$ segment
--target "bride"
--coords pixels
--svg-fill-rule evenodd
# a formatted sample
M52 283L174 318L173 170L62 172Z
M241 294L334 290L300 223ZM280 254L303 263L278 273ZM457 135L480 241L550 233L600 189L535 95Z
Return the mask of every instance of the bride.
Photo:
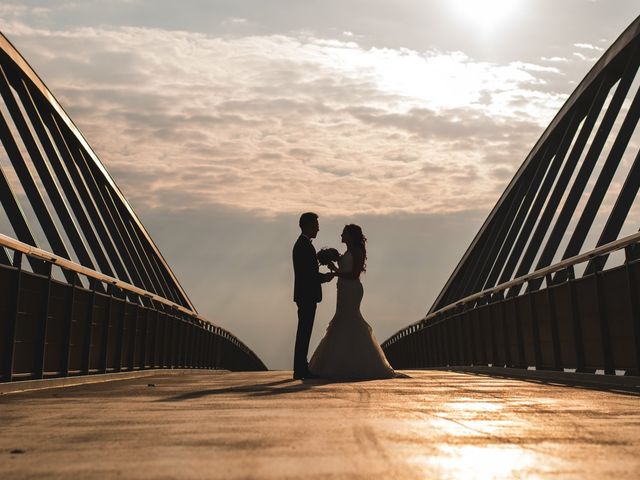
M309 369L316 377L350 379L378 379L395 377L395 372L387 360L374 335L371 328L360 313L360 306L363 296L363 287L359 277L366 268L366 239L359 225L350 224L345 226L340 240L347 245L347 251L338 259L338 268L330 261L328 266L338 278L337 285L337 302L335 314L328 327L325 335L315 351L309 364Z

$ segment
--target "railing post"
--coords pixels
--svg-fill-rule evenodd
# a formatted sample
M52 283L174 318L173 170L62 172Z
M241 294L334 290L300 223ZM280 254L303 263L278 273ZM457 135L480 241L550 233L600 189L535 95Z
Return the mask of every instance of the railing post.
M467 310L467 314L469 317L469 336L471 339L471 365L478 365L482 363L480 360L480 351L476 347L477 344L482 342L482 338L478 336L478 327L477 325L479 316L477 311L472 304L471 308L465 307Z
M492 308L491 306L494 301L494 298L490 296L487 303L487 311L489 318L489 337L491 341L492 366L495 367L498 360L498 354L495 323L496 321L492 314Z
M183 314L184 328L184 359L183 363L185 368L190 368L192 364L191 359L193 355L193 325L188 318L184 318Z
M213 327L209 327L209 343L208 366L209 369L215 369L215 346L216 338L213 332L214 332Z
M420 363L419 341L418 334L418 327L414 326L412 330L412 349L413 355L411 364L412 368L418 368Z
M52 264L48 262L45 263L46 273L46 282L42 296L41 314L37 326L37 333L35 349L35 357L33 375L33 379L42 379L44 375L44 366L46 350L46 344L47 328L49 313L52 268Z
M609 322L606 313L604 296L602 284L602 272L594 272L596 288L597 315L599 319L601 332L601 338L604 360L604 370L605 374L615 375L614 363L612 349L609 325Z
M141 360L140 369L144 370L146 368L147 360L147 347L149 339L149 319L150 309L152 306L152 302L149 300L150 306L145 308L143 306L140 310L142 318L143 324L140 329L142 338L141 345L141 349L140 356Z
M64 319L62 339L61 368L61 376L65 377L69 375L71 342L71 334L73 318L75 314L76 292L77 287L76 287L75 283L70 284L71 290L68 312L66 318Z
M554 360L554 370L563 371L562 365L561 348L559 337L558 322L554 306L555 297L551 288L552 280L551 274L546 276L547 286L546 290L549 307L549 317L551 329L552 340ZM566 277L566 274L562 276Z
M511 357L509 342L509 328L508 323L506 316L506 300L503 298L499 300L500 304L500 313L501 317L502 325L503 338L502 339L504 347L504 360L506 366L511 366L512 362Z
M427 329L428 333L429 349L429 366L434 367L439 366L438 355L438 349L434 332L435 332L434 326L430 325Z
M514 303L514 307L515 317L514 321L516 329L516 337L519 363L518 367L527 369L528 367L525 354L524 341L523 331L522 318L520 314L519 304L518 300L519 296L512 297Z
M452 365L464 365L464 349L462 345L462 339L460 334L459 323L459 319L457 315L453 314L448 320L451 326L451 343L453 352Z
M222 352L223 344L223 340L221 336L219 330L216 334L216 338L217 344L215 362L215 368L219 370L222 366L223 357Z
M113 286L108 283L107 288L108 298L105 310L104 321L102 335L102 340L100 350L100 373L106 373L107 369L109 342L109 336L113 302Z
M208 324L205 328L203 337L203 341L202 362L203 368L208 369L209 367L210 337L210 327Z
M202 362L203 354L203 339L204 327L199 321L197 332L198 341L197 342L197 357L196 364L199 369L203 368L203 360Z
M481 342L482 346L482 351L484 355L484 365L489 365L489 363L493 364L493 357L490 363L490 357L491 357L488 344L489 342L490 328L484 328L483 321L483 313L480 308L485 305L484 304L480 307L476 306L480 329ZM491 318L489 318L489 323L491 323Z
M198 369L201 368L200 360L201 358L201 351L200 353L201 345L201 340L202 328L199 322L197 324L196 322L196 327L195 334L196 332L195 354L195 358L194 367Z
M116 354L115 371L118 372L122 371L122 360L124 344L124 331L126 318L127 302L127 296L122 292L123 293L122 298L122 308L121 313L119 316L116 346Z
M447 339L445 320L441 320L438 325L437 329L439 333L440 347L442 362L442 366L448 366L450 357Z
M202 328L198 321L195 327L195 334L196 338L195 347L195 360L194 364L195 368L201 368L200 362L201 354L200 350L201 346L201 338Z
M97 281L93 279L90 279L91 289L91 295L88 310L85 319L86 324L85 333L85 337L83 342L82 371L85 374L89 374L90 369L91 347L93 328L93 318L95 306L95 302Z
M213 327L211 331L212 340L211 347L211 365L213 369L218 369L218 343L217 328Z
M160 358L161 367L164 368L170 367L170 355L171 349L167 347L168 342L169 340L168 336L168 332L170 327L170 318L166 313L166 309L163 309L159 316L162 327Z
M541 369L541 349L539 331L535 306L533 299L534 292L529 292L525 294L528 298L528 303L532 329L532 336L534 347L534 360L536 369Z
M151 363L150 367L155 368L160 365L158 344L160 340L159 324L160 322L159 305L154 305L154 315L152 324L153 328L153 338L152 342Z
M421 367L424 368L427 366L428 360L428 352L427 339L425 325L421 323L420 328L420 347Z
M174 315L172 310L167 313L167 321L169 322L170 330L169 343L170 341L169 352L169 368L173 368L177 367L178 359L178 319Z
M206 344L207 332L204 326L201 326L199 330L200 335L199 336L199 357L198 364L199 368L206 368L205 362Z
M172 309L171 314L172 323L171 334L171 339L170 337L172 348L171 346L172 352L171 356L172 360L171 363L172 363L171 367L176 369L179 365L180 361L179 352L180 354L180 319L176 316L174 311Z
M183 368L185 364L184 360L185 354L185 327L183 318L181 316L177 316L177 363L177 367Z
M184 320L179 313L177 317L177 330L176 334L177 338L177 357L176 366L182 368L183 368L185 364L184 360L185 354L185 329Z
M634 370L630 372L625 372L626 375L631 374L638 375L640 372L640 307L638 299L638 289L637 279L630 262L636 258L637 244L625 246L625 268L627 276L627 281L633 330L635 351L635 360L636 364Z
M576 372L582 372L585 368L585 357L582 330L577 300L577 295L575 289L575 273L573 267L567 267L567 279L566 283L570 300L570 305L571 323L573 328L574 344L576 355Z
M188 367L192 369L195 365L196 343L197 338L196 335L196 326L193 322L193 319L188 323L189 327L189 344Z
M183 342L183 367L188 369L191 365L192 347L192 325L189 320L183 317L183 325L184 329Z
M15 251L13 259L13 265L15 268L14 275L15 273L14 290L11 294L12 303L7 316L7 333L4 340L5 344L5 357L3 360L3 366L2 377L8 382L12 381L13 375L14 356L15 344L15 333L20 303L22 268L22 252Z
M128 370L131 371L135 368L136 342L138 334L137 332L138 326L138 320L139 312L141 308L140 301L137 301L134 305L134 312L132 316L132 320L130 323L130 338L128 348L128 355L127 362Z

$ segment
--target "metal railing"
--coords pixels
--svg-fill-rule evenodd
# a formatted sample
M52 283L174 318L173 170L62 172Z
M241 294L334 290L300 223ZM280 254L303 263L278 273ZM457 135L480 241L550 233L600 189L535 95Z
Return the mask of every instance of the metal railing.
M4 235L0 235L0 248L13 251L13 264L0 264L0 289L4 293L0 298L0 379L7 381L126 371L154 368L196 368L242 370L266 370L265 365L249 348L228 331L207 321L188 309L156 295L42 250L30 246ZM90 288L52 279L54 267L87 277ZM41 263L46 274L30 272L22 268L23 255Z
M191 301L133 209L101 161L53 94L7 38L0 34L0 153L5 153L7 162L0 162L0 204L9 223L1 225L15 236L0 235L0 381L151 368L221 368L233 370L266 370L265 365L252 351L232 334L200 317ZM23 257L27 258L30 269L23 268ZM61 271L64 282L54 278ZM49 245L46 251L38 245Z
M628 374L640 374L640 306L639 299L640 259L640 233L636 233L537 271L470 296L429 314L423 319L399 331L383 343L382 347L395 368L471 365L482 365L584 371L604 370L608 375L622 369ZM574 265L601 258L621 249L625 249L625 263L621 266L575 278ZM546 288L505 297L504 291L543 278L548 282ZM551 274L564 272L560 282L554 281Z
M636 233L597 248L590 251L559 262L553 265L522 276L494 287L466 297L454 303L428 314L422 319L402 329L394 334L382 344L383 348L392 342L396 339L401 337L403 333L417 325L428 323L434 319L440 318L446 313L467 306L467 305L503 292L517 286L521 286L533 280L546 277L551 274L564 270L586 261L590 261L597 257L602 257L631 245L640 242L640 233Z

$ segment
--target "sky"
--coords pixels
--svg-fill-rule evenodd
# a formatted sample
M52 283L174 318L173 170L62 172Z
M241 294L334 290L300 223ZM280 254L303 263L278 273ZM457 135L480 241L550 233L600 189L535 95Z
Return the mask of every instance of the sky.
M314 245L340 247L340 233L345 223L359 223L368 237L369 255L362 312L380 341L424 316L500 194L556 112L599 57L640 12L636 1L618 0L340 0L306 1L294 0L172 1L162 0L10 1L0 3L0 29L25 57L61 103L107 167L202 315L236 334L272 369L291 369L297 318L292 293L291 249L298 234L298 215L310 210L320 214L320 231ZM335 285L324 285L325 299L318 309L310 353L315 348L335 310Z

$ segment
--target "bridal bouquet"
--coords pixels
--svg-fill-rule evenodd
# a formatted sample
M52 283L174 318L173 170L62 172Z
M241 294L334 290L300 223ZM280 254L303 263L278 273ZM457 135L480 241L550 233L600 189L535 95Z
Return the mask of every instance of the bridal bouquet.
M326 248L326 247L321 249L321 250L317 252L317 256L318 262L322 265L327 265L331 262L335 262L339 260L340 254L337 249L333 248Z

